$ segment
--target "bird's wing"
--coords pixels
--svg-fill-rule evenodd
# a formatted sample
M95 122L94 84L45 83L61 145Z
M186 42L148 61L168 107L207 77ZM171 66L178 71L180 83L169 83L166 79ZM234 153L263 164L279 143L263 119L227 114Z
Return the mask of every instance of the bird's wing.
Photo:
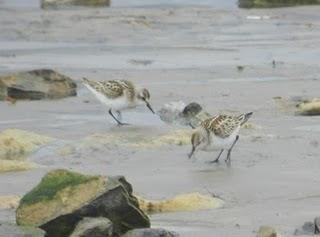
M102 85L102 89L101 93L103 93L106 97L114 99L119 97L123 95L124 93L124 89L122 85L119 81L113 80L109 81L106 81L100 82Z
M233 116L227 115L216 115L218 116L204 120L201 124L204 128L210 132L214 133L217 136L222 138L226 138L228 137L240 126L241 122L238 118Z
M126 80L122 80L118 81L121 85L123 89L123 93L125 93L129 100L132 101L134 100L135 94L135 88L134 84L130 81Z
M84 78L84 83L91 87L93 89L102 94L108 98L113 99L117 98L123 95L124 91L124 89L121 82L119 81L114 80L106 81L95 81L87 79Z

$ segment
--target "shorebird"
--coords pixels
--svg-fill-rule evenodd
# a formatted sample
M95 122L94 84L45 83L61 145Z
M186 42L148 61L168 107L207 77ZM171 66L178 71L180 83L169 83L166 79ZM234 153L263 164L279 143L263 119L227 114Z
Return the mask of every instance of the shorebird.
M192 150L188 155L189 158L191 158L196 150L196 149L205 150L210 150L221 149L216 159L208 163L213 163L218 162L221 155L226 148L228 150L226 161L227 162L231 160L231 153L234 146L237 142L239 138L239 131L241 126L246 123L253 113L251 111L250 113L242 114L238 116L222 115L218 115L212 118L207 119L201 122L200 126L194 132L191 137Z
M149 102L150 98L150 94L148 90L144 88L136 87L131 81L123 80L97 81L90 80L86 78L83 78L83 83L95 96L102 104L106 105L112 118L116 121L118 125L129 125L120 121L122 120L121 111L137 107L139 105L143 104L147 106L152 113L155 113L151 106ZM114 110L117 114L117 118L113 113Z

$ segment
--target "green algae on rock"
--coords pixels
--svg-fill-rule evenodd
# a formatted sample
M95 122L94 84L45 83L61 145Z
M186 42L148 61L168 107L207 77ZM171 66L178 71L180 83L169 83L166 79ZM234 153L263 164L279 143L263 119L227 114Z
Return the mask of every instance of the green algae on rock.
M242 8L268 8L285 7L292 6L305 5L309 5L320 4L320 0L239 0L238 3L239 7Z
M49 173L44 177L43 177L39 185L37 186L23 197L21 200L21 205L29 205L38 202L47 201L52 199L57 193L59 191L67 187L74 186L86 183L93 180L96 180L100 177L96 176L88 176L77 173L71 172L64 170L58 170Z
M22 198L16 212L16 220L18 225L29 225L39 227L47 232L47 237L60 236L69 236L74 230L79 221L86 217L105 217L112 221L114 228L114 233L120 235L131 229L140 228L146 228L150 227L150 222L148 217L139 207L138 201L132 194L132 187L122 176L116 177L90 176L65 170L54 170L45 175L38 186L37 186Z

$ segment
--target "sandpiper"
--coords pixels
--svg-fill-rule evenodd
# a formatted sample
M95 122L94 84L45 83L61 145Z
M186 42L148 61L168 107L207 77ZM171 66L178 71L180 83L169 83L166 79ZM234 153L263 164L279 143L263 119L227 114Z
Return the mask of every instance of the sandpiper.
M83 83L95 96L102 104L106 105L112 118L116 121L118 125L127 125L127 123L123 123L122 121L121 111L129 109L134 108L141 104L145 104L149 108L152 113L155 113L151 106L149 102L150 98L150 94L148 90L144 88L136 87L131 81L123 80L97 81L90 80L86 78L83 78ZM114 110L117 114L117 118L113 113Z
M239 131L241 126L246 123L253 113L251 111L250 113L242 114L238 116L223 115L219 115L212 118L207 119L201 122L200 126L196 129L191 138L192 149L188 157L191 158L196 150L197 149L203 150L220 149L220 152L215 160L208 162L213 163L218 162L221 155L226 148L228 152L227 155L226 162L230 162L231 158L231 153L234 146L237 142L239 138Z

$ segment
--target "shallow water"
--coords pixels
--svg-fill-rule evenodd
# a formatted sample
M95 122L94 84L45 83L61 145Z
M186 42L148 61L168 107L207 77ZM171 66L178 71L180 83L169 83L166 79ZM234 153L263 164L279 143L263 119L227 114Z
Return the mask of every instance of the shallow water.
M161 6L159 7L166 6L209 6L221 9L226 8L233 8L237 7L237 0L200 0L196 1L192 0L139 0L112 0L111 7L156 7ZM20 7L36 8L40 7L40 0L0 0L0 7L17 7L22 8Z

